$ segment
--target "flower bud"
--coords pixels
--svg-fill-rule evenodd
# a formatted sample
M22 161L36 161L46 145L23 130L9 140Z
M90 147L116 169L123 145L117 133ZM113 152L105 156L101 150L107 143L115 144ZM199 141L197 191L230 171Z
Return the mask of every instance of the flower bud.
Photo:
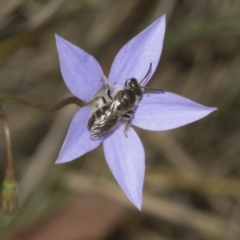
M3 185L1 197L1 206L3 211L7 214L11 215L15 213L17 211L18 207L18 202L17 187L17 183L14 177L13 173L9 173L14 170L12 169L7 169L6 177L5 178L3 182Z

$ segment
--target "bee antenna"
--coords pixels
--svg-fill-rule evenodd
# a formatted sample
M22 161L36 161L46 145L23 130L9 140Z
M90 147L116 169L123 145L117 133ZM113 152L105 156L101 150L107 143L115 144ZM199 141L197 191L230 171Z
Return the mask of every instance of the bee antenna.
M152 63L150 63L150 66L146 74L142 80L141 79L140 84L146 79L151 71L152 67Z
M165 93L166 92L162 89L157 89L146 87L142 87L143 89L151 92L161 93Z

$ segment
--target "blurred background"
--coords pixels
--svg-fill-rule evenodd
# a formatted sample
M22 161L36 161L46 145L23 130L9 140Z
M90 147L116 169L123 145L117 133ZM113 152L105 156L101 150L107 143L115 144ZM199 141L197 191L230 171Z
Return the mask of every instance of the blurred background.
M105 162L102 146L75 161L61 165L54 165L71 119L79 107L70 105L55 113L47 113L12 102L4 102L4 108L8 117L12 140L15 173L18 183L19 209L12 217L0 212L0 239L13 240L181 240L240 240L240 149L239 145L240 131L240 79L240 0L203 0L199 1L183 0L16 0L0 0L0 94L13 94L51 106L72 95L66 87L61 77L54 36L56 33L94 55L101 65L107 76L115 54L125 43L164 13L167 13L167 27L162 56L157 70L149 86L162 89L184 96L204 105L217 107L218 111L197 122L174 130L163 132L153 132L137 129L146 151L146 176L143 194L143 208L140 213L128 200L113 178ZM7 159L4 131L1 123L0 134L0 171L1 187L5 172Z

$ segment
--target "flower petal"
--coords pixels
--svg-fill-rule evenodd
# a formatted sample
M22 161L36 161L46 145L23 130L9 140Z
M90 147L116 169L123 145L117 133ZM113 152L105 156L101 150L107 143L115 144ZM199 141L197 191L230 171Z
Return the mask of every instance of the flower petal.
M130 127L127 132L127 137L125 136L124 131L124 126L122 123L118 128L113 131L104 141L104 149L105 157L109 167L113 174L115 178L131 202L140 210L142 201L142 191L144 178L145 166L145 155L143 147L141 142L138 136L134 130Z
M190 100L175 94L168 92L163 93L148 93L144 94L138 105L133 118L132 124L141 128L149 130L158 131L173 129L190 123L200 119L206 116L212 112L216 110L216 108L212 108L201 105Z
M76 46L57 35L56 36L56 42L59 58L62 75L66 85L73 94L84 101L89 102L97 92L103 85L102 76L104 75L100 66L98 62L92 56Z
M129 41L118 53L115 58L110 71L109 77L109 81L112 85L116 85L123 86L126 80L133 77L139 80L142 80L146 74L150 66L150 63L152 63L152 68L148 78L144 81L142 85L146 84L154 73L159 61L162 50L163 41L164 37L165 29L165 15L157 20L139 34Z
M68 162L73 160L98 147L102 140L103 139L99 139L95 140L90 139L90 134L88 129L87 128L87 122L89 117L91 113L91 110L89 106L85 106L78 111L73 118L71 123L66 137L59 155L57 160L56 161L57 164L62 163Z

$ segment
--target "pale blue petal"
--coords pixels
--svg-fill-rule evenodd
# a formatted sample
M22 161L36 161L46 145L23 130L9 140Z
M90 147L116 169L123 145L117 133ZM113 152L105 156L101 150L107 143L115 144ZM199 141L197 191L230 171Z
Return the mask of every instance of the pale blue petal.
M87 128L87 121L91 114L91 110L89 106L85 106L78 111L73 118L71 123L66 137L59 155L57 160L56 161L57 164L62 163L68 162L74 160L79 157L92 150L99 146L103 139L99 139L95 140L90 139L90 134L88 129Z
M105 156L107 163L115 178L121 187L124 192L132 203L139 209L141 209L142 199L142 191L144 178L145 168L145 155L143 147L141 142L138 136L134 130L130 127L127 132L127 137L125 136L124 131L124 125L122 124L110 134L106 138L103 143Z
M130 78L135 78L139 80L143 79L147 72L150 66L150 63L152 63L152 68L150 73L147 79L143 82L143 86L148 82L155 71L159 61L161 55L162 49L165 30L165 15L157 20L148 27L143 31L128 42L118 53L115 58L110 71L109 77L109 81L112 85L116 85L123 86L126 80Z
M144 94L137 107L135 111L134 117L132 123L134 125L144 129L156 131L160 131L172 129L191 123L200 119L206 116L212 112L216 110L216 108L208 107L201 105L181 96L168 92L163 93L148 93Z
M103 73L101 68L98 62L92 56L76 46L64 39L57 35L56 36L56 42L59 58L62 75L66 85L73 94L84 101L89 102L103 85L102 77Z

